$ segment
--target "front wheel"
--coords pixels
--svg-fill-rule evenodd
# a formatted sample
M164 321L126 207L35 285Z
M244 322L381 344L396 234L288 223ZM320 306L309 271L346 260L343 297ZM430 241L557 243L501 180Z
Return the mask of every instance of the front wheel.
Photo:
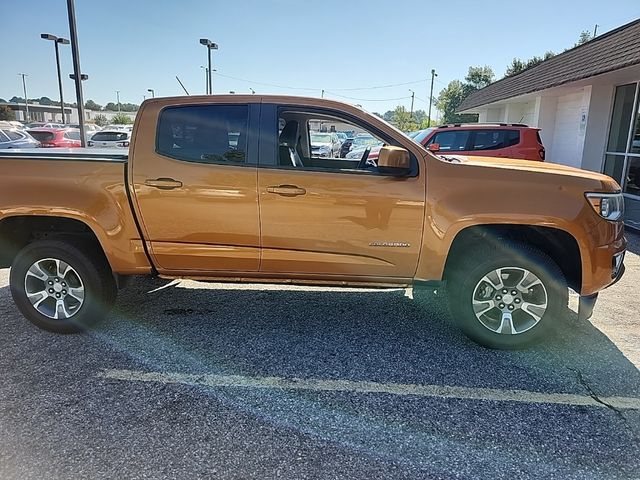
M109 313L116 296L116 288L114 279L106 261L98 250L90 244L79 247L63 241L55 240L44 240L31 243L18 253L13 263L10 274L11 293L20 312L30 321L42 329L59 333L71 333L80 331L101 320Z
M454 260L453 271L448 279L447 286L451 313L455 322L474 341L491 348L510 349L519 348L543 338L567 310L568 290L565 278L555 262L541 251L523 244L504 243L494 248L476 252L466 260L459 258Z

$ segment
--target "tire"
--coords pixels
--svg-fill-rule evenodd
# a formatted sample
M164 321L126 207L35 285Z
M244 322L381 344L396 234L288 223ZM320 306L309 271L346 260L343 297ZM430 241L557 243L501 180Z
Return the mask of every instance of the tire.
M102 252L90 243L78 243L76 239L46 240L33 242L21 250L15 258L10 273L10 285L13 298L23 316L40 328L57 333L74 333L82 331L104 319L110 311L115 301L117 291L112 272Z
M560 269L552 259L542 252L525 244L504 242L494 247L475 251L467 258L455 258L452 271L447 280L448 301L453 320L469 338L486 347L500 349L516 349L524 347L544 338L556 322L567 313L568 290L566 281Z

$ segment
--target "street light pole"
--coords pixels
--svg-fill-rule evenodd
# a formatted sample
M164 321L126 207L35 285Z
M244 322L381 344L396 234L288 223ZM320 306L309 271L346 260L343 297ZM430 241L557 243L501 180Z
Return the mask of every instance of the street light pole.
M78 115L79 119L80 135L81 146L86 148L86 135L84 111L84 104L82 88L82 77L80 65L80 59L76 24L74 0L67 0L68 15L70 31L70 36L72 51L77 102Z
M147 91L151 93L152 98L155 98L155 90L153 89L147 89Z
M410 114L410 118L413 119L413 114L414 102L415 92L412 90L410 89L408 90L412 93L411 98L411 105Z
M433 97L433 91L434 79L437 75L434 68L431 71L431 83L429 101L429 108L428 112L429 126L431 126L431 112Z
M122 112L121 111L121 108L119 96L119 92L117 89L116 93L117 97L117 101L118 113Z
M202 66L199 67L205 70L205 94L207 95L209 94L208 83L209 70L208 67Z
M218 50L218 45L210 40L206 38L200 38L200 44L206 46L208 51L208 74L207 72L208 80L208 94L213 94L212 85L212 67L211 50Z
M49 34L40 34L41 38L46 40L50 40L54 42L56 62L57 71L59 87L60 101L61 110L62 118L62 123L65 124L66 123L64 106L63 87L61 74L59 54L59 50L58 45L61 44L66 45L70 43L68 39Z
M25 77L29 75L22 73L17 74L21 76L22 76L23 89L25 101L25 121L28 123L30 120L29 115L28 102L26 84Z

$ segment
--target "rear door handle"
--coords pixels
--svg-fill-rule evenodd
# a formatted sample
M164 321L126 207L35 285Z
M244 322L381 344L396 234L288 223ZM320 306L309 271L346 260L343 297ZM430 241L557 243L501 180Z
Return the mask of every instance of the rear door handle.
M270 186L266 189L268 193L272 193L287 197L301 196L306 194L306 189L293 185L280 185L278 186Z
M180 188L184 185L182 182L169 178L160 178L156 179L149 179L145 181L145 185L156 188L166 190Z

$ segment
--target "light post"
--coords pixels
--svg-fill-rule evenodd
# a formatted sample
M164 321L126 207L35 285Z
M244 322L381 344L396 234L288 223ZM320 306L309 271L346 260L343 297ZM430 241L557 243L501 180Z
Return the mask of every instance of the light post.
M408 90L412 93L411 98L411 105L410 114L410 118L413 119L413 114L414 102L415 92L412 90L410 89Z
M212 85L212 69L211 54L211 50L218 50L218 45L210 40L206 38L201 38L199 42L203 45L207 47L208 59L208 94L213 94Z
M118 113L122 112L121 111L121 108L119 94L120 91L116 90L117 101Z
M250 90L252 95L255 94L255 90L254 89L250 87L249 90Z
M21 76L22 76L23 89L25 102L25 118L26 124L30 122L27 93L25 77L29 75L22 73L17 74Z
M76 91L79 126L80 128L80 138L82 147L86 147L86 136L84 112L84 104L82 88L82 79L84 75L81 73L79 49L75 15L75 5L74 0L67 0L68 17L74 69L74 76Z
M61 74L59 54L59 50L58 45L60 44L67 45L71 42L67 39L50 34L44 34L44 33L40 35L42 39L49 40L53 41L55 49L55 54L60 96L60 101L62 117L62 123L65 124L66 122L65 118L65 114L63 92L63 87Z
M434 68L431 71L431 83L429 101L428 120L429 118L429 127L431 127L431 111L433 96L433 91L434 79L437 75Z
M155 90L153 89L147 89L147 91L151 93L151 97L154 98L155 98Z
M208 67L206 67L201 65L200 68L205 70L205 94L207 95L209 94L208 83L209 71Z

